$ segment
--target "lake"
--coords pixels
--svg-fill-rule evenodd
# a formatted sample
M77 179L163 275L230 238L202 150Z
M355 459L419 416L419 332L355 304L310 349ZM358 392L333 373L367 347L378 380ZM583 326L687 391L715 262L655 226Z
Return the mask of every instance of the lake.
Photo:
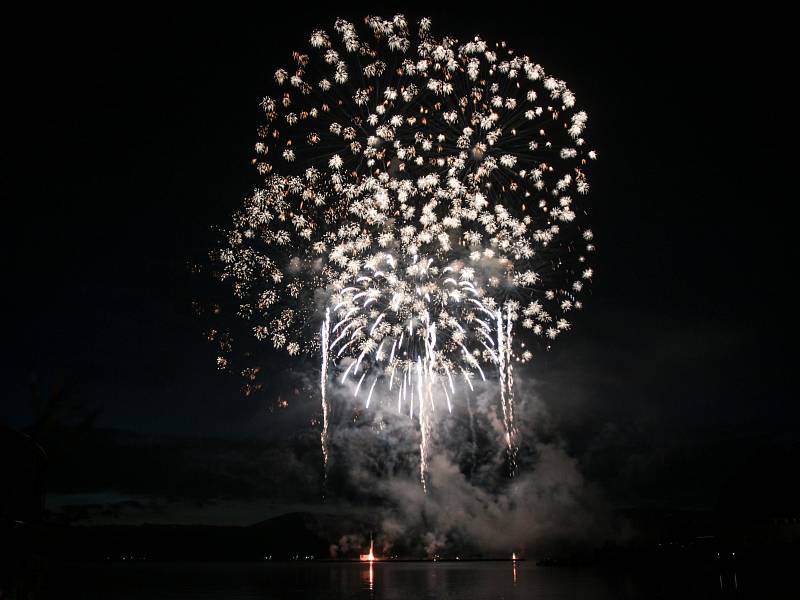
M51 569L46 585L47 597L60 598L132 600L257 600L308 599L320 600L367 599L507 600L520 599L551 600L577 600L746 597L795 597L796 591L770 577L684 569L614 570L538 567L532 562L378 562L374 564L311 561L307 562L217 563L151 563L145 562L65 565Z

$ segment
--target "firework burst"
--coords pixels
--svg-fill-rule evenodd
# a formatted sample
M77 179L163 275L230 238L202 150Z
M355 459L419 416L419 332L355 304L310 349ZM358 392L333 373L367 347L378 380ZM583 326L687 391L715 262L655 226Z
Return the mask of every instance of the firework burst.
M420 477L423 487L433 415L452 406L460 391L472 387L474 378L496 381L508 452L513 464L515 446L513 365L531 360L533 339L540 338L546 346L570 328L570 313L583 307L578 297L593 276L588 260L593 249L592 234L579 219L579 197L589 192L585 165L596 157L583 138L587 120L565 82L547 74L539 64L500 43L491 44L478 37L464 43L450 37L434 37L428 18L413 28L401 14L390 19L368 16L360 26L339 18L330 30L313 31L306 50L293 52L291 64L273 73L278 92L261 101L266 121L259 127L254 162L264 180L235 215L224 246L215 254L221 278L232 286L241 316L251 322L253 335L292 355L307 354L321 358L322 452L327 464L329 423L328 385L344 385L369 408L379 384L397 410L418 422L420 433Z

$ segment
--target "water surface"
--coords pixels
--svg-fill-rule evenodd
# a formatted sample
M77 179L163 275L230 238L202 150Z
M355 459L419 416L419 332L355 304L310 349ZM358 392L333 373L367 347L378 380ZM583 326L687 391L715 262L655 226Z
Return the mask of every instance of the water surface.
M46 586L50 596L61 598L136 600L262 600L305 599L324 600L365 599L405 600L412 599L460 600L578 600L746 597L794 597L790 589L763 575L747 577L741 574L679 569L657 569L636 571L538 567L532 562L380 562L373 564L325 562L319 561L280 563L151 563L146 562L66 565L53 572Z

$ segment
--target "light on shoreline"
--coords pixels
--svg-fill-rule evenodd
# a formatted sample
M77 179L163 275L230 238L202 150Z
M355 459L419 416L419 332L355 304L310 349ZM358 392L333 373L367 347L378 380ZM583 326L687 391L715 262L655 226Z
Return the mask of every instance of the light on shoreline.
M365 561L372 562L376 560L374 553L374 544L371 538L369 553L367 554L361 554L359 557L361 561Z

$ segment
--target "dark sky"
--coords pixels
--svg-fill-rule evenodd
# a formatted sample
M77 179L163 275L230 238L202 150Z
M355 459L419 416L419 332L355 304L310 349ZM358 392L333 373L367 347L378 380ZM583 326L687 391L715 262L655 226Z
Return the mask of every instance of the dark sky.
M273 437L307 426L307 412L273 413L274 393L247 398L238 394L238 382L218 374L190 302L205 290L185 268L212 247L214 231L259 180L249 163L261 97L269 91L271 73L315 27L328 25L339 13L298 5L293 14L279 14L270 2L247 7L144 9L134 3L110 9L71 8L14 15L5 21L2 130L4 141L4 381L0 420L22 429L33 423L31 383L38 382L43 394L62 381L74 403L73 416L96 411L92 432L80 441L81 463L66 461L54 476L53 494L84 494L86 502L179 496L188 479L196 483L191 499L198 507L211 485L229 485L233 500L271 497ZM529 371L571 453L616 503L630 505L663 502L691 506L713 506L723 480L762 453L796 445L800 414L788 372L794 349L790 213L796 191L788 153L791 120L784 108L793 71L785 66L790 42L781 15L725 11L703 14L685 5L646 11L614 9L521 9L497 2L487 15L459 6L405 11L410 18L431 15L436 32L502 38L567 81L590 116L588 134L601 156L592 173L591 213L599 249L595 283L575 329ZM145 477L141 472L166 463L174 477ZM210 484L186 468L199 462L208 466ZM340 15L358 19L364 11L352 9ZM298 492L293 502L315 501ZM190 518L215 520L207 512Z

